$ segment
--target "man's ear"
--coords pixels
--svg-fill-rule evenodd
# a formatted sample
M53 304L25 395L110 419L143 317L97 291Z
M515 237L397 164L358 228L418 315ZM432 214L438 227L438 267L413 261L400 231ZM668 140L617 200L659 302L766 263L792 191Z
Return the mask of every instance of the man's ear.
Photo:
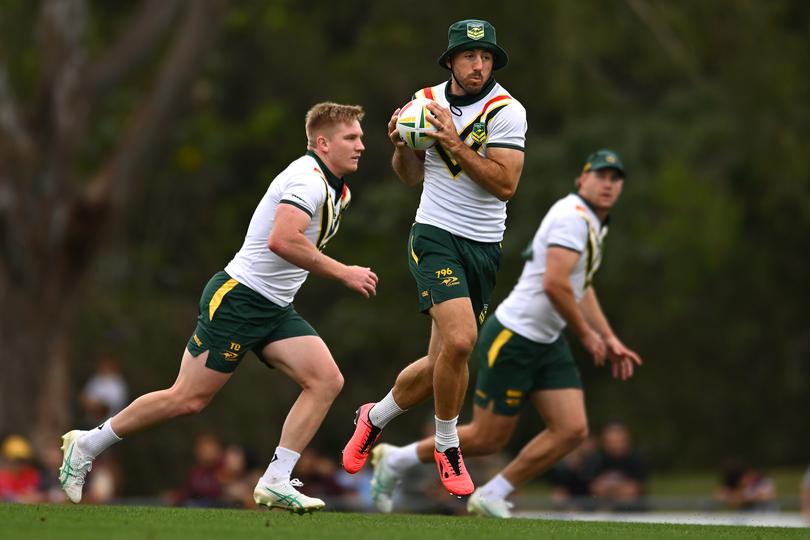
M322 151L327 151L329 146L329 141L327 137L322 134L316 135L315 144L316 148Z

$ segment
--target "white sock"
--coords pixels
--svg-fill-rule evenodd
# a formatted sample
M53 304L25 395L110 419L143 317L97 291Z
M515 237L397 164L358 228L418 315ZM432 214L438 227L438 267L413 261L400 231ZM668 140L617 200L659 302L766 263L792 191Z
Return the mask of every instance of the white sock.
M510 495L514 490L514 486L501 474L498 474L480 488L482 493L495 498L504 499Z
M458 416L449 420L442 420L435 416L434 415L436 428L435 439L435 443L436 449L440 452L445 452L448 448L459 447L459 439L456 427Z
M107 419L104 423L99 426L88 431L79 438L77 445L82 452L94 459L102 452L114 444L122 440L112 429L111 424L111 419Z
M272 484L289 481L292 470L300 457L299 453L280 446L278 446L262 478L266 484Z
M392 420L404 412L406 411L400 408L395 401L393 395L393 390L391 390L384 398L373 406L369 412L369 418L372 424L376 427L382 429Z
M421 463L420 462L417 452L417 447L418 443L415 442L403 447L393 450L386 455L386 463L392 470L398 474L403 474L409 469Z

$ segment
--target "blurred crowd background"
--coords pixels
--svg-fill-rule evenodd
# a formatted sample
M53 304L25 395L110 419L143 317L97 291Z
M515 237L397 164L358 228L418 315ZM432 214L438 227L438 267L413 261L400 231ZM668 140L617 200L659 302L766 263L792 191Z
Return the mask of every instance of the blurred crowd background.
M810 334L806 309L810 268L810 54L810 5L800 0L651 1L613 0L508 2L450 1L431 5L430 13L385 2L269 1L183 0L3 0L0 4L0 296L5 307L0 312L0 435L3 439L1 488L3 500L54 500L59 434L71 427L90 427L143 392L170 385L195 318L200 290L238 249L253 210L275 173L306 150L302 119L309 106L324 99L365 106L366 151L357 174L348 179L355 196L329 253L343 261L370 266L381 277L377 297L370 302L313 277L296 300L296 308L325 338L346 377L346 385L297 473L311 485L345 495L346 508L365 505L364 484L334 473L357 405L379 394L402 366L424 353L429 320L417 314L415 289L405 263L405 242L420 193L398 183L390 168L385 122L415 89L442 81L446 75L434 62L445 46L448 24L472 16L491 20L511 63L496 76L527 107L529 126L525 169L509 215L495 304L509 291L521 269L520 254L549 204L569 191L587 153L608 146L623 155L628 175L622 200L615 210L598 283L601 301L619 335L647 361L634 379L620 385L578 351L594 438L546 479L554 505L579 505L579 496L645 509L655 475L686 476L709 470L717 489L700 494L729 507L776 504L785 496L797 507L801 472L810 462ZM269 459L296 386L249 358L206 412L132 437L94 467L92 498L245 505L245 490ZM385 432L388 443L407 443L423 432L429 404L401 418ZM527 413L509 451L519 447L540 428L539 418ZM609 426L629 429L633 460L610 454L623 444ZM790 491L776 491L767 471L793 470ZM596 474L609 463L621 462L620 474Z

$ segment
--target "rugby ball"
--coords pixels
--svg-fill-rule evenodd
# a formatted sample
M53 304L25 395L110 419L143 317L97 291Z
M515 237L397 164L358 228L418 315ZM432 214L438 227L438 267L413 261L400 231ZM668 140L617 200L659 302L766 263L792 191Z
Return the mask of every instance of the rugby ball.
M416 98L403 106L399 113L396 125L398 132L400 136L407 146L415 150L426 150L435 144L436 140L429 135L436 133L436 129L432 122L433 116L427 108L427 104L434 100L423 98Z

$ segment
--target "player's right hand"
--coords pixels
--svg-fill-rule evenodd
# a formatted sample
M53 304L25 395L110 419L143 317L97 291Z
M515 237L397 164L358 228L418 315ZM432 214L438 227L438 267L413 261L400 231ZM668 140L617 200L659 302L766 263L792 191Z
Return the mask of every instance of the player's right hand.
M358 292L366 298L376 295L376 288L378 281L378 276L367 267L353 266L347 266L345 273L342 279L343 284L348 288Z
M607 355L607 346L604 340L597 332L590 330L581 340L584 347L592 356L596 366L600 366L604 365Z
M399 148L406 148L406 144L401 138L396 126L400 109L401 108L396 108L388 124L388 134L389 138L394 145Z

